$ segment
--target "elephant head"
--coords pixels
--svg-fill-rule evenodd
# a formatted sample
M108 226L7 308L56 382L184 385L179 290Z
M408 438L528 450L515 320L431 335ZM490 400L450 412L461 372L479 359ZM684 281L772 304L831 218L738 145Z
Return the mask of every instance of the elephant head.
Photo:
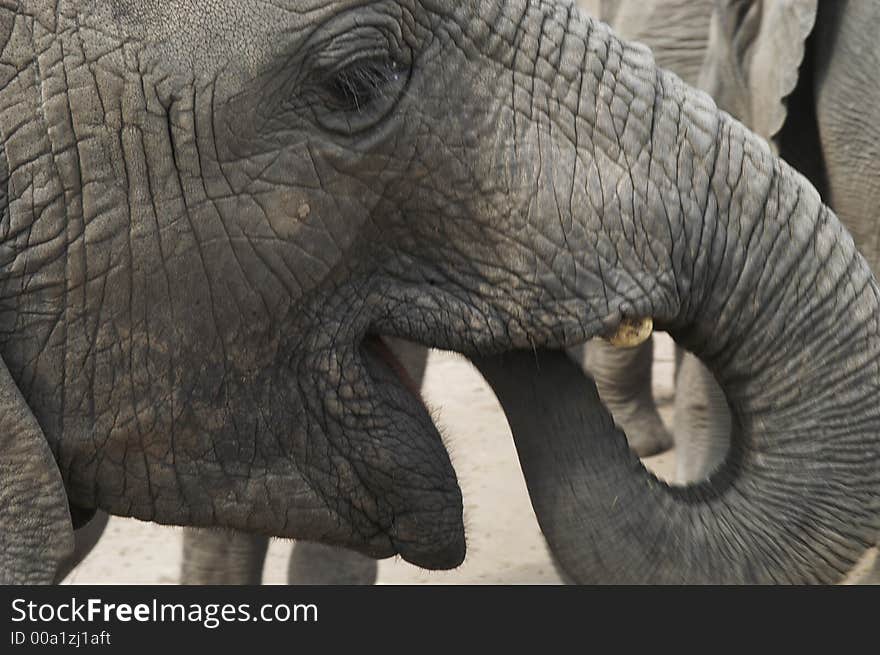
M704 565L688 568L700 540L670 558L667 572L712 571L719 559L767 555L778 535L804 541L803 570L838 566L876 533L877 459L878 292L851 240L811 187L712 101L656 67L648 49L629 45L570 6L546 1L340 0L205 3L145 0L94 2L22 0L0 12L10 29L0 63L0 134L8 163L7 204L0 227L0 353L9 370L10 406L27 419L26 438L4 439L28 446L39 469L22 488L6 468L2 479L46 534L61 535L27 556L52 562L69 544L64 493L71 504L163 523L213 525L347 546L378 558L395 554L432 569L457 566L465 552L460 491L447 452L428 412L381 338L398 337L475 356L524 349L564 348L650 318L708 359L726 386L743 432L734 474L699 492L670 493L659 509L694 527L686 538L712 537ZM743 497L757 513L734 524L707 518L719 503ZM606 501L612 480L627 483L614 459L594 497ZM20 529L6 512L0 532L9 541ZM843 489L852 503L833 518ZM632 535L633 514L618 525Z

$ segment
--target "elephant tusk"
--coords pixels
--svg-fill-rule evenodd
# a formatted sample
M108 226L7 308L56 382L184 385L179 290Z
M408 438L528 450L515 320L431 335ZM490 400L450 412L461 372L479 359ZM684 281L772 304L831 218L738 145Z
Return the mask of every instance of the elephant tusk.
M615 333L606 339L611 345L617 348L633 348L642 344L651 337L653 330L653 320L649 317L639 319L623 318Z

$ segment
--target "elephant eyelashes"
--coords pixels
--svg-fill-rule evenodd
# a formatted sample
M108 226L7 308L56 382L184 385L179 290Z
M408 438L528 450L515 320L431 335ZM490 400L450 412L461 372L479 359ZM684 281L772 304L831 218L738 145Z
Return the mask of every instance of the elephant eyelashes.
M399 98L406 84L408 75L403 65L393 59L383 58L371 58L357 61L335 71L325 78L321 84L320 94L323 107L318 113L319 122L329 130L349 134L353 134L372 127L388 114Z
M392 62L370 62L364 65L358 64L346 67L332 78L328 86L328 91L340 109L347 111L359 111L368 109L371 103L381 98L386 89L386 85L398 81L400 74L397 63Z

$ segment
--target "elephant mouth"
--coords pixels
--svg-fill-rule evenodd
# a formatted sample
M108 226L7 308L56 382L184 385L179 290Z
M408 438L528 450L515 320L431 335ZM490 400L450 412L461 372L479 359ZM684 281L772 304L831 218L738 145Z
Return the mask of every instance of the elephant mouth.
M424 400L421 394L419 383L416 382L383 338L377 335L367 335L363 342L363 348L364 352L377 359L394 374L401 385L424 405Z
M370 486L376 498L388 503L378 514L378 527L387 537L394 552L385 555L399 555L407 562L426 569L441 570L455 568L463 562L466 551L461 493L447 450L420 393L419 386L386 342L377 335L369 334L361 341L360 352L369 380L373 414L368 420L382 430L399 435L396 447L384 450L375 460L384 472L381 476L372 476Z

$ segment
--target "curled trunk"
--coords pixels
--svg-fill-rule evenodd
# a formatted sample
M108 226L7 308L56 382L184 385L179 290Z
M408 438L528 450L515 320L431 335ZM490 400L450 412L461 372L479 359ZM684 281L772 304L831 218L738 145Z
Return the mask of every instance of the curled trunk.
M772 463L754 445L756 435L737 430L733 453L720 471L703 484L673 488L650 473L628 447L626 439L600 401L593 381L559 351L521 351L475 361L497 394L510 421L536 515L553 552L569 575L581 583L826 583L841 580L876 536L876 471L877 459L846 463L847 453L831 454L832 448L818 449L814 458L802 456L809 440L777 450ZM789 455L789 465L778 466Z
M585 146L580 131L572 130L575 166L553 166L547 188L570 189L580 204L539 197L534 204L545 212L535 229L554 236L566 254L553 258L568 264L553 269L561 289L574 291L583 312L584 338L614 334L622 321L649 318L704 361L721 384L733 414L732 447L724 465L704 483L672 488L649 473L630 450L588 381L562 354L540 351L560 345L536 339L528 352L475 359L508 414L539 521L565 569L581 582L829 582L839 580L880 533L880 326L880 290L849 235L805 179L771 153L769 146L674 76L656 68L647 51L620 43L599 25L586 21L586 60L597 81L584 81L575 121L592 127ZM550 141L544 161L569 161L560 138ZM553 134L566 133L566 115L551 113ZM601 280L599 295L587 271ZM564 80L554 91L562 97Z
M685 487L670 487L645 469L599 399L594 385L561 351L526 351L474 360L499 397L511 424L535 509L545 534L565 569L580 582L723 583L833 582L842 578L865 550L877 541L880 524L880 415L876 399L880 353L878 289L863 258L855 250L851 239L828 209L802 199L770 235L773 242L788 241L779 261L727 269L734 279L718 275L711 298L687 323L674 325L673 336L701 354L722 384L733 412L732 448L723 466L705 482ZM775 221L766 214L744 234L768 233ZM804 180L785 170L774 184L807 186ZM745 252L746 263L757 257Z

